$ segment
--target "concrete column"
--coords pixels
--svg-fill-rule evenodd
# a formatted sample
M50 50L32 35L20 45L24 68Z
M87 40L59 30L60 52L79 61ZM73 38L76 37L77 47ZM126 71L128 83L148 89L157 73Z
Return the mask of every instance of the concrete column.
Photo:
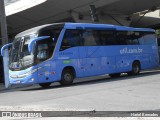
M2 45L9 43L8 42L7 27L6 20L5 9L4 0L0 0L0 12L1 26L1 31L2 41ZM3 61L4 65L3 63L4 67L4 74L5 78L4 76L5 80L5 87L8 88L9 86L9 59L8 50L7 48L4 52Z

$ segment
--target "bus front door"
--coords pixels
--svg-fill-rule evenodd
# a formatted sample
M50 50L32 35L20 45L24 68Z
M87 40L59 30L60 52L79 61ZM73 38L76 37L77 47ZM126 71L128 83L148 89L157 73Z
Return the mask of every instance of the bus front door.
M36 62L38 65L39 70L38 71L38 79L39 83L45 83L50 82L52 81L51 76L51 61L50 59L51 55L50 57L49 44L48 45L47 40L40 40L42 41L38 41L37 44L37 49Z
M50 71L51 67L51 61L47 61L40 63L38 66L38 68L40 68L38 72L38 79L39 83L43 83L52 82Z

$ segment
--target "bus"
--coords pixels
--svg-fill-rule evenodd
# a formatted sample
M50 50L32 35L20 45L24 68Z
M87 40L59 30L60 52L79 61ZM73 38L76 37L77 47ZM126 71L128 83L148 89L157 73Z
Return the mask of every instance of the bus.
M121 75L121 73L127 73L130 75L135 75L139 74L141 70L154 68L159 65L159 60L157 40L155 30L147 28L135 28L123 26L119 26L107 24L78 23L54 23L40 26L27 30L16 35L14 41L9 44L4 46L1 50L2 56L4 50L10 47L9 54L9 80L10 84L38 84L45 88L49 87L53 82L60 82L61 85L68 85L72 84L75 78L81 78L86 77L97 76L107 74L112 77L117 77Z

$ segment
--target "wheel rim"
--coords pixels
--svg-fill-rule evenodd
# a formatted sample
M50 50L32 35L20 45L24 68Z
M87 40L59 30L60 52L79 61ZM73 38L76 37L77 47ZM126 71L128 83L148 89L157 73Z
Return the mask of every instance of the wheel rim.
M139 65L134 65L133 70L133 71L135 74L139 73L139 68L140 70Z
M64 74L64 80L69 81L71 81L73 77L72 76L71 74L67 72L67 73Z

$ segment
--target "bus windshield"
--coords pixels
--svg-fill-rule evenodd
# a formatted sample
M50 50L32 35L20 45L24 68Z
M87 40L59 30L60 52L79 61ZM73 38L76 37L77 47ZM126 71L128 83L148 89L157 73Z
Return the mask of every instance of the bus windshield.
M37 33L29 35L25 35L17 37L15 39L13 43L12 49L10 51L10 57L9 61L10 65L9 64L10 69L14 71L15 70L23 70L30 67L34 65L42 62L52 57L53 52L58 39L59 35L61 31L61 29L50 29L48 30L44 30L40 32L37 35ZM34 54L31 54L28 49L28 44L29 44L31 40L36 39L34 38L39 37L42 36L49 36L51 37L37 42L34 48Z
M31 66L33 64L34 60L34 55L31 54L28 50L28 45L31 39L32 39L36 36L34 35L27 35L29 36L19 37L14 40L12 48L10 52L10 69L15 70L17 69L18 70L24 69Z

